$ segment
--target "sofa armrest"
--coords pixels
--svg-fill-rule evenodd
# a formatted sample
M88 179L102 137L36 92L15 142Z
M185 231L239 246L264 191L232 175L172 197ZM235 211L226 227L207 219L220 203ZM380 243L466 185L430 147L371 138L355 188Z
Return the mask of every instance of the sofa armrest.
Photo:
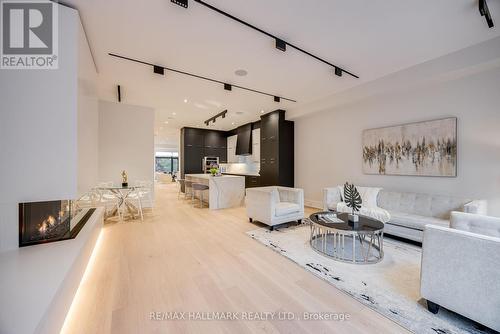
M487 215L487 201L485 200L474 200L470 202L465 204L463 208L463 212L483 215Z
M455 211L452 211L450 218L450 226L451 228L494 237L500 237L500 218L476 214L467 213Z
M500 305L500 292L498 288L498 277L500 277L500 238L492 237L454 229L432 225L425 225L422 249L421 282L421 294L424 298L494 329L500 330L500 323L497 318Z
M330 209L336 209L337 205L337 203L342 202L341 195L340 191L338 187L331 187L327 188L323 188L323 209L324 211L328 211Z

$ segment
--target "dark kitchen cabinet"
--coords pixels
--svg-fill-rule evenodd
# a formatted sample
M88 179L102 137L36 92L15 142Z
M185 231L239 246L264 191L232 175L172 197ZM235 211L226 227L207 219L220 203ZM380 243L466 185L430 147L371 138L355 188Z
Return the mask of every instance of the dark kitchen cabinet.
M219 157L219 162L223 163L227 162L227 136L226 132L209 130L205 130L204 141L204 156L213 157Z
M285 110L276 110L261 117L261 135L260 186L267 186L276 185L293 187L294 183L294 122L285 120Z
M216 148L220 149L222 148L226 148L227 136L225 132L209 130L204 130L206 131L204 135L204 146L207 148Z
M185 174L203 173L203 158L207 156L214 157L219 157L219 161L222 163L227 162L227 132L221 131L192 128L181 128L180 149L180 166L181 178L185 178Z
M260 177L258 176L245 176L245 188L259 187L260 185Z
M217 157L219 157L219 162L222 163L227 163L227 148L225 147L223 148L217 148L215 151Z
M204 134L202 129L186 128L184 130L184 145L190 147L203 147L204 143Z
M184 173L191 174L202 173L203 161L203 147L185 147L183 156L184 164Z

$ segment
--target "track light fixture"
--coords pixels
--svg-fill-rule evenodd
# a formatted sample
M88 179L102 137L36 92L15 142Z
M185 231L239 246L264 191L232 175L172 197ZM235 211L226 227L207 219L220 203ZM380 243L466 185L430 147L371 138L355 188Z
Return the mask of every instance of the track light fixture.
M188 6L188 0L171 0L171 2L176 4L182 7L187 8Z
M276 96L274 96L274 101L279 103L280 101L280 97Z
M494 26L494 25L486 0L479 0L479 11L482 17L484 15L487 22L489 28L493 28Z
M336 75L340 77L342 76L342 69L341 69L337 67L333 68L335 69L335 75Z
M333 64L328 61L317 56L291 43L287 42L272 34L243 20L205 2L201 0L192 0L222 15L248 27L261 33L271 38L275 39L275 47L282 51L286 51L286 46L288 46L332 67L339 68L343 72L355 78L359 78L360 77L348 71ZM177 4L185 8L189 7L188 6L188 0L181 1L177 0L171 0L172 2ZM182 4L178 3L182 1Z
M164 71L165 69L163 67L155 65L153 65L153 69L154 73L162 75L164 75Z
M276 49L280 50L284 52L286 51L286 42L278 38L276 38L275 41L275 45Z
M232 84L228 84L219 80L202 76L184 71L155 64L140 60L112 53L108 53L108 55L117 58L153 67L153 72L159 74L164 75L165 70L173 72L208 81L224 85L224 90L230 90L234 87L251 92L264 95L274 98L276 102L276 97L292 102L297 102L296 100L284 97L279 96L279 97L273 94L261 91L255 89ZM187 102L187 100L184 101Z
M121 102L121 86L119 85L117 85L117 94L118 102Z
M211 122L215 123L217 118L220 117L225 118L226 114L227 114L227 110L225 110L220 113L204 121L204 123L207 127Z

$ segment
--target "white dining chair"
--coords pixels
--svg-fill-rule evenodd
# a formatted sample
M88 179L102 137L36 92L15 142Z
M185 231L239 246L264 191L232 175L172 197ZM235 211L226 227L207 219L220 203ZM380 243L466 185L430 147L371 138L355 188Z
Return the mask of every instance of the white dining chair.
M138 188L134 188L127 193L124 197L124 202L121 209L124 210L127 208L128 210L127 205L128 203L133 204L136 208L141 219L142 222L143 220L143 203L142 201L143 197L141 194L141 187L136 187ZM124 214L124 212L123 211L122 212L122 218Z
M154 205L152 196L153 184L151 181L136 181L136 185L138 186L138 193L142 200L143 205L144 203L144 199L146 199L151 208L151 212L153 212L153 209Z
M116 195L110 191L105 189L115 186L112 181L107 181L105 182L100 182L94 190L95 190L99 197L98 202L99 206L104 207L107 217L109 218L110 212L116 211L119 219L122 220L122 209L121 211L119 200Z
M75 201L75 206L78 210L79 209L91 208L99 206L100 198L100 194L94 189L92 189L84 194L79 198Z

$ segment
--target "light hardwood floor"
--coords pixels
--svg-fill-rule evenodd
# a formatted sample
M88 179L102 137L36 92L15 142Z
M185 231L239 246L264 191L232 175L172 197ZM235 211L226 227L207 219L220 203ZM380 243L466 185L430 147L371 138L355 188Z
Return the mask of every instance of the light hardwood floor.
M403 328L372 310L275 252L247 236L245 232L261 226L249 223L244 208L213 211L191 207L187 201L177 199L177 189L175 183L156 186L156 205L153 213L148 212L143 223L136 221L106 224L65 323L63 333L271 333L406 333ZM303 320L285 321L186 321L178 320L160 321L150 320L150 312L292 312L299 315L305 312L331 312L348 313L350 317L349 321L307 321Z

